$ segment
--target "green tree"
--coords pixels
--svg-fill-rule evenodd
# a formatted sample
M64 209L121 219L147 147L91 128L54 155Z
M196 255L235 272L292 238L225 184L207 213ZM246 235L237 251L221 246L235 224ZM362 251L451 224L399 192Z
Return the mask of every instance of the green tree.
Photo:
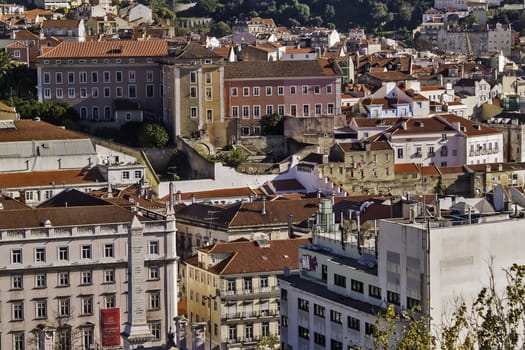
M232 33L232 30L230 26L226 23L222 21L219 22L212 25L208 34L208 35L218 37L218 38L223 37Z
M262 134L265 135L282 135L283 131L283 121L281 117L276 113L271 114L263 116L261 120L261 124Z
M269 336L263 337L259 342L257 346L257 350L272 350L276 348L279 345L280 341L279 337L275 335L271 335Z
M139 130L137 142L139 147L149 147L162 148L166 146L168 142L169 138L168 133L166 129L163 125L154 123L144 123Z

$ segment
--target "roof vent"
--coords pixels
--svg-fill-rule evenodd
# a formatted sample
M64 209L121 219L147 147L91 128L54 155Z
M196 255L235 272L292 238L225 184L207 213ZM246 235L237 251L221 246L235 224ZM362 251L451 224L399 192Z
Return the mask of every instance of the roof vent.
M269 248L270 246L270 241L266 239L261 239L254 242L260 247L263 248Z
M477 130L481 130L481 125L479 124L473 124L473 128Z
M33 118L33 121L39 121L42 119L38 116L37 116Z
M46 220L45 220L44 224L43 222L44 227L52 227L52 224L50 220L48 219Z
M424 127L424 122L422 121L417 121L416 120L415 125L419 127Z

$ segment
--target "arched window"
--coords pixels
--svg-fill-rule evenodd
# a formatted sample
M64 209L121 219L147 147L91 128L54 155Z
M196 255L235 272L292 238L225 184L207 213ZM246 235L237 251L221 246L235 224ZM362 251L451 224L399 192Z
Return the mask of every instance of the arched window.
M99 109L96 105L94 108L93 106L93 120L99 120Z
M80 112L80 118L84 120L87 119L87 107L81 107Z
M107 122L108 121L112 119L111 116L111 108L108 106L106 106L104 110L104 118Z

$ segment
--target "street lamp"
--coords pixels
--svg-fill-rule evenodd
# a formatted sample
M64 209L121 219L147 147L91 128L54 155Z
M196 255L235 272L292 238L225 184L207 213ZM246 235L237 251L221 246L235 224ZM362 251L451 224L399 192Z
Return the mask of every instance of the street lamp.
M208 301L209 313L209 319L208 323L209 333L209 342L210 350L212 350L212 301L215 301L217 298L217 296L207 295L209 296L203 296L202 299Z

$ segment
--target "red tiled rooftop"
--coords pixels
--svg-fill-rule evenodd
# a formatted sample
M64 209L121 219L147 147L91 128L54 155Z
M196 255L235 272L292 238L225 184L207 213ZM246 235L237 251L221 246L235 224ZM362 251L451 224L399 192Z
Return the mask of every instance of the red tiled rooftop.
M63 42L51 50L41 55L40 58L63 58L86 57L162 57L167 55L168 49L166 40L158 39L153 39L142 41L100 41L78 42Z
M1 187L8 188L37 187L35 186L47 186L55 183L57 186L99 182L103 182L105 180L96 167L89 170L81 169L35 172L13 173L4 173L0 174L0 181Z
M52 140L81 139L87 139L87 137L77 133L42 121L24 120L18 120L14 122L16 129L8 128L0 129L0 142L32 141Z
M394 169L395 169L395 173L419 173L419 168L414 164L416 163L408 163L406 164L395 164Z

